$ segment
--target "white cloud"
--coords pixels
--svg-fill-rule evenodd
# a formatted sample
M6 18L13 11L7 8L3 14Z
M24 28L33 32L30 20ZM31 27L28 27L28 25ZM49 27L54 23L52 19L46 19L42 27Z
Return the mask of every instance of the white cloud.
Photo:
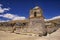
M5 14L1 15L3 14L1 14L0 17L9 18L7 19L16 20L24 20L25 18L26 17L21 17L13 14L7 13ZM2 6L4 5L0 4L0 13L3 13L6 11L9 11L11 9L9 8L2 8ZM0 20L0 22L5 22L5 20Z
M3 15L0 15L1 18Z
M8 14L4 14L3 17L7 18L12 19L16 16L15 15L7 13Z
M14 17L16 18L12 19L13 20L25 20L25 17Z
M0 16L0 17L4 17L12 20L25 20L25 17L22 17L15 15L8 13L7 14L1 15Z
M0 22L7 22L11 20L9 20L0 20Z
M60 19L60 16L55 16L57 17L53 17L52 20L56 19Z
M3 6L1 3L0 6Z
M48 19L44 19L45 21L49 21L57 19L60 19L60 16L58 16Z
M10 8L6 8L2 9L5 10L9 11Z
M9 11L10 8L2 8L2 4L0 4L0 13L4 13L5 11Z

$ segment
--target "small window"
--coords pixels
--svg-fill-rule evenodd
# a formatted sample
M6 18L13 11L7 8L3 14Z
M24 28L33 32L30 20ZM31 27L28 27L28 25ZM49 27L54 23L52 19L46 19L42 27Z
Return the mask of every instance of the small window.
M36 17L36 12L34 12L34 17Z

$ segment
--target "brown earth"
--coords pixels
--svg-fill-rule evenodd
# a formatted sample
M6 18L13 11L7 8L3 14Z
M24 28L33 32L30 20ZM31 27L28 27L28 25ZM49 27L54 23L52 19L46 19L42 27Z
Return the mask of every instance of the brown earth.
M25 35L12 33L8 32L0 31L0 40L60 40L60 27L57 31L51 34L49 34L46 36L39 37L35 36Z

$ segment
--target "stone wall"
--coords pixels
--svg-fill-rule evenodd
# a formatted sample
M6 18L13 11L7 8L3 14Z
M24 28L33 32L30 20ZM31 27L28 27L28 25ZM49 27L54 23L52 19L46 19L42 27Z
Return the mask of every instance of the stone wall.
M50 25L46 25L47 33L51 34L51 33L55 32L59 27L60 29L60 24L52 23ZM48 22L47 24L49 24Z
M3 22L1 23L0 24L0 30L7 31L11 31L13 26L14 25L7 22Z
M39 18L32 18L34 19L30 19L29 26L28 27L28 31L27 32L36 34L43 35L47 32L46 31L45 24L43 20Z

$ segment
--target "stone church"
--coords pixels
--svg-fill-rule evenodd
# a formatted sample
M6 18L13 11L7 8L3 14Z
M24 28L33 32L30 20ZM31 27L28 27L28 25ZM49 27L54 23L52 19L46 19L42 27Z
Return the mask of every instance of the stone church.
M30 15L28 21L27 25L28 24L26 28L22 29L21 34L22 32L25 33L32 33L37 34L41 35L39 34L44 35L46 34L46 30L45 23L42 10L40 7L37 6L35 7L34 8L30 10ZM26 24L26 22L24 23Z
M42 9L38 6L37 6L35 7L32 9L31 8L29 15L30 13L29 18L30 19L21 20L17 20L13 21L5 22L0 23L0 30L8 31L6 30L13 32L15 32L15 30L22 34L27 34L27 33L31 34L35 34L41 36L43 36L44 34L44 36L48 34L46 33L51 33L59 28L56 26L59 25L60 27L60 20L59 22L60 19L57 19L57 21L55 20L51 21L47 21L43 20L46 18L43 16L43 12Z

